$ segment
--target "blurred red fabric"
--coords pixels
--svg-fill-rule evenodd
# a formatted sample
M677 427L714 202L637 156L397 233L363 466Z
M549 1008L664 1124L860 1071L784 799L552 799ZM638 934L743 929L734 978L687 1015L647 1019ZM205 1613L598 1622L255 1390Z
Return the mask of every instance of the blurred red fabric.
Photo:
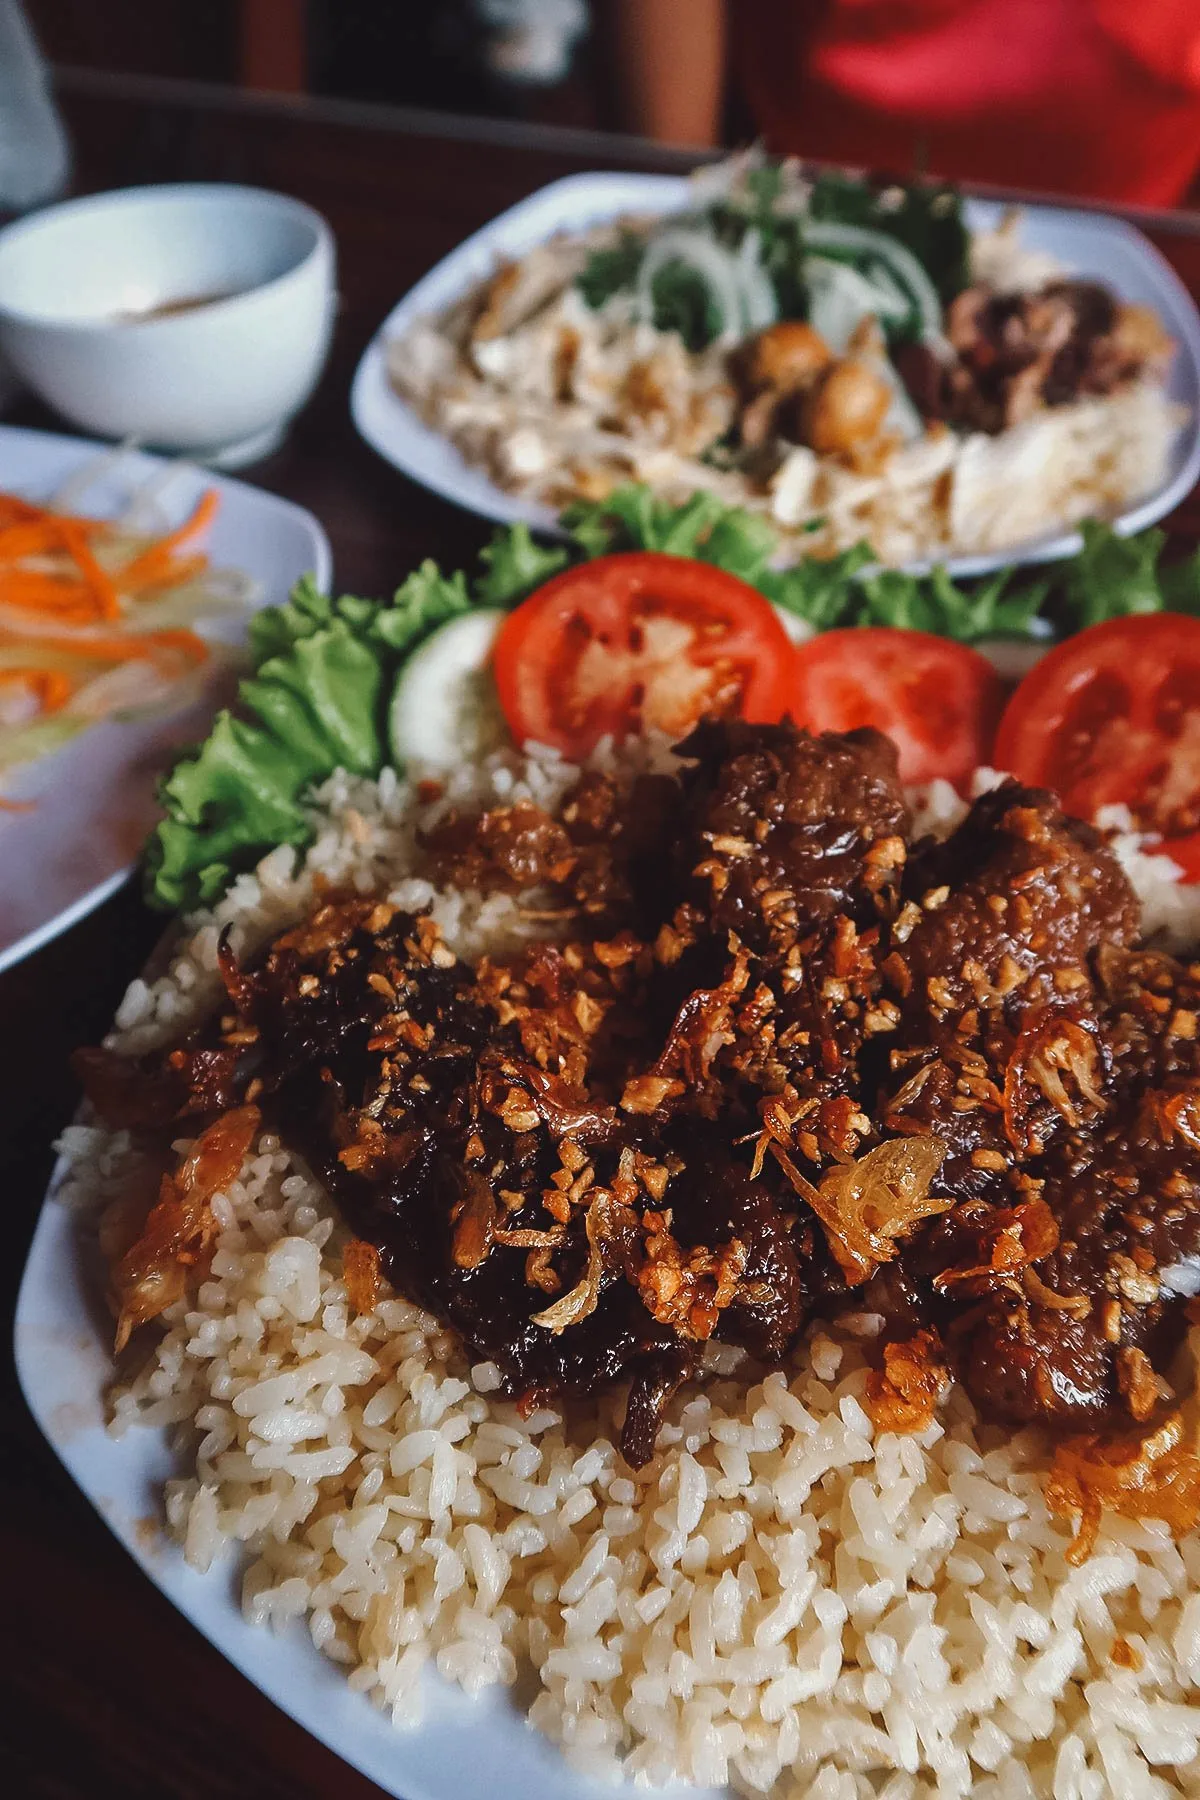
M736 0L730 11L732 44L746 94L769 147L904 175L922 161L936 175L1120 201L1169 206L1180 201L1200 167L1200 3L1196 0L817 0Z

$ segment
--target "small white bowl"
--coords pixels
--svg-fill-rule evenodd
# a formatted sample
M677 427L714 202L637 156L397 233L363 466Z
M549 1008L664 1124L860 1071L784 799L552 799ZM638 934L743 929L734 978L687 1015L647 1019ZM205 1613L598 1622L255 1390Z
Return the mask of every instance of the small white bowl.
M242 466L276 447L290 419L310 396L326 360L336 304L334 239L321 215L290 197L248 187L219 184L179 184L123 190L65 202L0 230L0 348L23 379L62 414L89 433L138 442L227 467ZM183 302L185 311L155 312Z

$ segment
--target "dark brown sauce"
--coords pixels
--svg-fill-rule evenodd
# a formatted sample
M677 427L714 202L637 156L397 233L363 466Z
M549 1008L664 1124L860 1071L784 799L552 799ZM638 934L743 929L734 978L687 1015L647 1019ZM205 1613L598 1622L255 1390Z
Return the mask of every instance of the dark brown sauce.
M159 302L147 307L121 311L116 316L116 322L122 324L141 324L184 315L234 297L243 290L231 288L173 298Z

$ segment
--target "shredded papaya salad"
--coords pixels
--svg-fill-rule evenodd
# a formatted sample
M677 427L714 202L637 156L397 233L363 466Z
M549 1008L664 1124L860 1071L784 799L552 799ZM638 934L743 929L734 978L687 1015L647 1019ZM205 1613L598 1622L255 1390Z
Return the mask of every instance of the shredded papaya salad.
M105 520L0 492L0 782L16 768L57 749L100 720L139 718L164 709L176 710L196 696L223 648L196 628L217 614L246 604L247 579L235 571L213 569L204 544L220 503L217 491L209 488L182 523L169 530L155 529L136 504L119 520ZM0 794L0 808L22 811L29 803Z
M967 793L977 767L991 765L1059 791L1066 808L1088 818L1109 805L1125 807L1138 830L1159 839L1189 879L1200 879L1200 552L1171 563L1160 530L1124 539L1105 524L1085 523L1080 553L1051 568L1007 568L971 582L880 568L865 545L780 567L778 537L766 520L702 492L676 507L637 483L562 516L567 543L539 544L522 524L498 530L474 569L445 573L428 560L387 600L327 595L305 579L285 605L262 609L249 622L252 674L241 682L236 708L219 713L207 741L180 761L159 790L165 814L147 849L148 898L167 912L212 903L270 848L309 843L320 815L312 797L336 770L373 778L387 765L423 778L505 746L539 744L577 763L598 746L649 730L681 738L702 715L793 721L815 732L875 725L895 741L902 780L918 786L942 779Z

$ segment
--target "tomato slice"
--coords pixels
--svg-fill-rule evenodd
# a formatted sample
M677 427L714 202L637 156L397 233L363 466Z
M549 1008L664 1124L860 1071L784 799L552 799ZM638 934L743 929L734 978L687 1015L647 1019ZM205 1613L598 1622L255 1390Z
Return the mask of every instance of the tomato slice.
M1166 838L1157 844L1150 844L1149 849L1154 853L1160 853L1168 856L1180 867L1182 883L1190 885L1200 883L1200 831L1185 836Z
M1125 617L1093 626L1057 646L1021 683L1005 711L997 736L995 762L1028 783L1054 787L1067 811L1089 819L1105 804L1125 803L1141 828L1180 838L1200 828L1200 619L1165 613Z
M823 632L798 648L791 713L798 723L814 731L844 731L871 725L891 736L899 750L901 780L921 784L940 776L964 791L975 769L988 760L996 724L1004 704L1005 684L983 655L957 642L921 632L889 627L858 627Z
M738 716L756 722L778 722L788 708L794 650L769 601L743 581L701 561L650 552L633 552L598 558L557 575L518 607L502 627L494 649L494 669L502 710L517 740L546 743L573 758L585 755L606 734L620 740L645 728L682 736L704 715Z

